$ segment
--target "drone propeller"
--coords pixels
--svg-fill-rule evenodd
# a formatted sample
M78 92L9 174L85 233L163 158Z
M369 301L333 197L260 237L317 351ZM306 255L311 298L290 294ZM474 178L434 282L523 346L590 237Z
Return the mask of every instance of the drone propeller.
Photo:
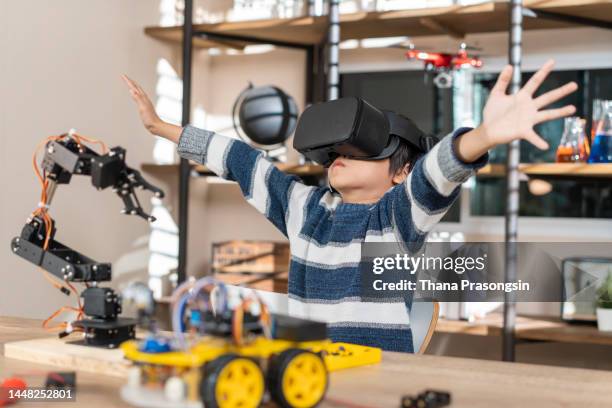
M411 50L415 49L415 45L412 42L404 40L397 43L391 44L386 47L389 48L396 48L400 49Z
M459 47L461 50L472 51L481 51L484 50L480 47L470 45L464 42L462 42Z
M424 51L434 51L440 54L447 54L452 55L457 53L457 48L452 48L446 47L442 49L435 49L431 46L421 47L422 46L417 47L413 42L409 41L402 41L397 43L389 45L388 48L395 48L405 50L414 50L416 49ZM481 47L470 45L464 42L459 44L458 50L471 51L479 52L483 50Z

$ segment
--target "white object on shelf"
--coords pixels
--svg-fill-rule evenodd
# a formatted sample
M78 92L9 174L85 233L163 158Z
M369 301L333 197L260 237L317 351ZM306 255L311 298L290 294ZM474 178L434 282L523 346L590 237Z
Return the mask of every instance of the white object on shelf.
M612 331L612 309L598 308L596 310L598 329L601 331Z

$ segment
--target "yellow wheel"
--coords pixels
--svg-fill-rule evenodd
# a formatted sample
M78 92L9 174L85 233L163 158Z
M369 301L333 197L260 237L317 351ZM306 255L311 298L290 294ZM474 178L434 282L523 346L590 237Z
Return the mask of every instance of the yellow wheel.
M268 371L268 387L273 399L283 408L308 408L315 407L324 399L328 384L328 375L326 367L322 359L319 355L307 350L297 349L289 349L276 356L272 357Z
M257 363L253 359L232 355L223 355L204 366L204 373L200 389L202 400L206 408L255 408L260 405L263 397L265 385L263 372Z

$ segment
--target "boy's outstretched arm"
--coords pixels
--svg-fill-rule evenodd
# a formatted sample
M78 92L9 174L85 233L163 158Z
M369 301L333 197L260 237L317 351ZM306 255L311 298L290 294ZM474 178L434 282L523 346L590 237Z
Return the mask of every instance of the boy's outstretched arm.
M575 106L569 105L555 109L543 109L578 89L576 82L571 82L534 98L534 94L551 71L554 65L554 61L550 60L535 73L518 93L507 96L506 91L512 77L513 70L510 65L506 66L499 75L498 79L491 92L484 109L483 116L483 122L480 126L456 139L455 144L456 152L460 159L468 163L476 160L493 147L520 139L527 140L541 150L547 149L549 144L532 129L537 124L571 115L575 112Z
M428 153L418 160L402 185L395 187L392 193L390 211L394 223L404 242L420 245L426 235L440 220L458 196L461 184L476 173L478 169L486 164L488 158L487 151L500 144L504 144L523 138L541 149L546 149L549 145L533 131L533 125L573 114L576 109L570 105L556 109L542 109L552 103L575 91L578 85L572 82L543 94L535 98L533 96L553 67L553 61L549 61L533 76L517 94L506 96L506 90L512 76L512 67L508 66L503 69L484 108L483 123L475 129L463 128L444 138Z
M143 124L150 133L168 139L178 145L178 152L181 157L206 165L209 169L219 176L229 180L237 181L246 200L270 220L286 237L297 232L293 230L299 228L304 205L314 187L305 186L294 176L287 175L279 170L257 150L241 141L188 125L183 128L162 121L156 113L153 105L143 89L135 82L124 75L123 77L137 106Z

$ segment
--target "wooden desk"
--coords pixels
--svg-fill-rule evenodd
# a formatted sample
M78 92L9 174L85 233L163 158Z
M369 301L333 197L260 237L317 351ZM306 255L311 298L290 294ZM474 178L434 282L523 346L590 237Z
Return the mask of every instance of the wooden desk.
M337 372L332 375L328 401L322 407L342 407L332 401L338 399L364 407L397 407L401 395L420 392L428 388L451 391L454 407L469 407L564 406L599 407L609 405L609 392L612 381L612 372L510 363L435 356L423 356L384 352L383 362L379 365ZM123 380L79 372L77 403L53 404L54 407L126 407L117 394ZM11 318L0 318L0 346L9 341L48 336L39 327L40 321ZM26 371L58 369L50 367L0 357L0 376ZM34 403L16 405L37 407L42 405Z
M80 372L77 375L77 402L58 403L54 402L48 405L57 408L86 406L90 408L104 407L113 408L125 407L126 405L120 398L118 391L123 382L121 379ZM36 338L49 337L49 333L42 330L40 320L0 317L0 349L4 354L4 344L8 342ZM7 358L0 356L0 378L21 373L58 370L58 367L38 364ZM44 407L44 403L21 403L10 406L21 407ZM45 381L37 377L31 377L38 382ZM64 369L71 370L70 366Z
M520 340L533 340L569 343L595 344L612 346L612 332L603 332L598 330L596 326L571 324L557 320L519 316L516 321L515 332L516 338ZM473 322L439 319L435 332L443 333L494 336L500 336L503 328L503 315L495 313L491 313L484 318Z

